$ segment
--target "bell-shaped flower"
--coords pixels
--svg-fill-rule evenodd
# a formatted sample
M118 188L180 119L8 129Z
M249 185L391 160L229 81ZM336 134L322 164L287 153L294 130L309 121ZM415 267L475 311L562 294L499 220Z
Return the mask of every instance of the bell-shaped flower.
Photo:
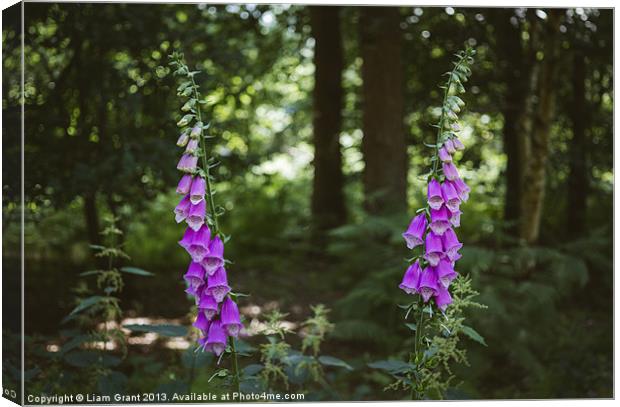
M190 137L195 138L199 138L199 137L201 133L201 127L197 125L192 128L190 133Z
M237 305L230 297L226 297L223 302L222 306L221 315L221 322L222 326L226 331L229 335L236 338L241 330L242 326L240 319L239 311Z
M434 297L435 303L440 310L445 311L448 305L452 304L452 298L450 294L448 289L440 285Z
M209 329L209 321L205 316L203 313L199 312L197 315L195 322L192 324L194 327L203 331L208 331Z
M187 217L187 222L190 228L196 231L198 231L204 224L206 212L206 206L204 200L190 206Z
M452 280L454 280L457 276L457 274L449 260L442 259L439 264L435 269L437 276L438 283L443 287L448 288Z
M423 237L427 227L427 219L425 213L421 213L413 218L409 225L408 229L402 235L406 242L408 248L412 249L419 245L423 244Z
M444 147L445 147L447 152L451 154L454 154L456 151L455 147L453 143L452 139L449 139L444 142Z
M416 262L409 266L404 275L401 283L399 286L405 293L410 294L416 294L420 279L421 273L421 269L417 260Z
M188 143L185 152L185 154L194 154L198 151L199 145L199 143L197 139L190 139Z
M444 205L438 210L431 209L430 212L431 216L431 220L430 227L433 232L438 235L442 235L446 229L450 226L449 217L449 212Z
M423 298L424 302L428 302L429 299L434 295L435 295L438 289L437 277L435 272L432 267L428 267L424 269L420 278L420 282L418 287L418 291Z
M204 200L206 189L206 182L204 178L200 177L196 177L193 182L191 187L190 194L190 199L193 204L196 204Z
M180 180L176 189L176 193L180 194L185 195L189 194L191 189L192 181L193 178L191 174L185 174Z
M447 208L452 212L459 210L460 200L459 196L453 185L452 181L447 181L442 184L442 195Z
M211 275L207 276L207 288L206 292L214 297L214 298L218 303L222 302L224 298L228 293L231 290L227 282L227 276L224 267L220 267Z
M187 172L191 172L195 170L197 165L198 159L198 157L193 155L187 154L183 154L177 166L177 169L181 171Z
M437 210L442 206L443 202L443 198L441 190L441 186L437 180L433 179L428 183L427 197L427 201L430 208Z
M453 138L453 143L456 150L464 150L465 148L465 147L461 141L457 137Z
M176 223L179 223L185 220L188 216L190 211L191 203L189 199L189 195L185 195L180 201L174 210Z
M431 231L426 235L425 246L425 253L424 258L428 261L430 265L434 267L438 265L440 260L443 256L443 246L442 242L441 237L437 235Z
M453 163L443 163L442 166L445 177L449 180L453 181L460 177L457 169L454 165Z
M213 353L217 356L219 356L223 353L226 348L227 337L225 332L221 325L221 323L218 319L214 321L212 321L209 327L207 340L205 345L205 349Z
M453 185L460 198L464 203L468 200L470 189L468 185L460 178L458 178L454 180Z
M201 294L204 290L206 287L206 283L203 282L203 283L197 286L187 285L189 286L185 289L185 293L195 298L196 304L198 304Z
M449 218L450 222L453 227L460 227L460 217L462 213L462 211L458 210L454 212L450 212Z
M454 261L458 260L459 256L458 251L462 248L463 244L459 242L456 234L452 228L448 228L444 233L442 237L443 245L446 255L450 260L450 261Z
M445 146L444 146L439 149L439 154L438 152L439 159L443 162L452 162L452 157L450 153L448 151Z
M191 262L185 275L184 274L184 278L188 283L190 287L197 287L204 283L203 282L205 277L205 271L200 264L195 262Z
M177 141L177 146L182 147L186 146L188 143L189 139L189 135L187 131L183 131L180 135Z
M206 271L207 275L212 275L216 270L224 265L224 245L222 241L219 236L215 236L210 242L208 249L208 253L201 262Z
M194 235L191 243L187 250L192 258L193 262L201 262L208 253L208 250L210 238L210 231L207 225L202 225L198 231Z
M218 312L218 304L214 297L210 295L205 292L203 292L200 297L198 304L198 308L203 312L205 316L210 322L213 318Z
M194 238L194 236L196 233L194 230L188 227L184 233L182 239L178 242L180 246L181 246L187 250L189 250Z

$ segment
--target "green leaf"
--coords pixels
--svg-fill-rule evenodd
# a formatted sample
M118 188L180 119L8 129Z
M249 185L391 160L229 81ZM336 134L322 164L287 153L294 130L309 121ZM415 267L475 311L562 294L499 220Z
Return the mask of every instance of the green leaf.
M107 300L110 297L98 296L92 296L83 300L73 309L69 315L62 320L62 323L66 322L72 319L76 315L85 310L93 306L94 305Z
M404 373L410 371L416 367L412 364L408 363L398 360L384 360L380 361L374 362L368 364L369 367L376 369L384 370L389 372L393 374Z
M263 370L264 366L260 364L250 364L243 368L243 376L246 377L253 376Z
M130 324L128 325L123 325L123 327L132 331L133 332L151 332L156 333L162 336L169 337L181 337L186 336L188 332L186 327L180 325L166 324L153 325L147 324Z
M486 343L484 338L476 331L472 328L464 325L461 329L462 332L471 339L485 346L489 346Z
M414 323L405 323L405 327L406 326L412 331L416 331L417 329L417 325Z
M102 272L101 270L88 270L90 271L86 271L79 274L79 276L87 276L94 275L98 274Z
M134 267L123 267L119 270L122 272L142 276L152 276L155 274L154 273L146 271L142 269Z
M318 359L319 362L324 365L327 366L342 367L347 369L348 370L353 370L353 369L349 364L342 360L331 356L320 356Z

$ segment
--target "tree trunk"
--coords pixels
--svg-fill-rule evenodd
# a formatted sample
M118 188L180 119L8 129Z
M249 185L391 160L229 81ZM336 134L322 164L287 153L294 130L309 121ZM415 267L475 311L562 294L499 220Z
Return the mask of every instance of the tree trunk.
M556 69L557 49L557 29L559 18L558 10L550 10L549 15L549 21L545 24L544 47L543 45L544 58L540 66L533 70L532 74L535 82L534 86L536 98L531 118L531 131L527 137L522 137L523 141L521 145L522 153L527 160L523 175L522 186L520 237L529 244L534 243L538 240L540 229L540 223L544 200L546 172L545 172L549 149L550 128L553 117L554 93L554 74Z
M98 212L96 202L96 194L89 194L91 193L83 195L84 205L84 213L86 225L87 233L90 244L97 245L101 245L101 238L100 233Z
M523 133L523 122L528 94L530 72L532 60L524 48L521 39L522 28L521 24L514 26L509 19L514 16L514 11L510 9L493 9L490 15L494 22L494 26L497 32L496 39L496 44L499 60L498 67L503 73L501 79L507 86L501 110L504 121L502 132L504 152L507 158L505 174L506 188L504 210L504 219L507 223L507 231L510 235L518 236L518 225L521 214L520 202L521 198L521 180L523 176L523 165L524 157L520 156L519 139Z
M340 26L340 7L318 6L310 8L311 25L315 43L314 63L315 67L315 82L313 96L313 111L314 169L313 190L311 204L313 221L316 231L326 231L346 222L346 209L343 188L342 156L339 136L341 131L343 96L342 84L343 54Z
M586 161L587 157L586 127L587 115L585 88L585 56L580 52L576 52L573 61L573 90L574 94L572 118L573 128L573 135L569 150L569 162L568 197L567 222L569 237L579 237L585 232L586 220L588 182Z
M388 214L406 209L407 156L403 122L403 89L402 38L399 7L362 7L360 20L361 30L361 50L363 61L362 70L363 88L363 130L362 151L365 163L363 178L366 210L372 214Z

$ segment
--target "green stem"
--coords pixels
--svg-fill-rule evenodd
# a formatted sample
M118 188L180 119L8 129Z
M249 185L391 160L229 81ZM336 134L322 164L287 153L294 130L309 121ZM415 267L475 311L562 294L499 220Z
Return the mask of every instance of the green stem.
M218 217L215 206L213 189L211 184L210 169L207 157L206 142L203 133L203 128L202 117L200 107L198 87L194 79L194 75L188 74L191 80L195 100L196 98L196 111L197 119L200 124L200 140L202 152L202 159L205 175L206 191L209 198L208 202L213 224L213 231L214 235L220 235L220 231L218 221ZM231 337L230 342L232 357L233 379L234 388L238 394L240 392L240 378L238 364L238 356L233 337Z

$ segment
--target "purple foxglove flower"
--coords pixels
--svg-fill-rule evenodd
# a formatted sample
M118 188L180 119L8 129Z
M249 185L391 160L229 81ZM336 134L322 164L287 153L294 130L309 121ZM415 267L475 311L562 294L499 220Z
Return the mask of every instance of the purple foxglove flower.
M192 287L198 287L203 283L205 276L205 271L200 264L195 262L191 262L185 275L184 274L184 278L188 283Z
M450 212L454 212L459 210L460 200L459 196L453 185L451 181L447 181L442 184L442 193L444 201L446 205Z
M201 296L198 304L198 308L203 312L207 320L211 321L216 314L217 316L218 310L218 304L212 296L204 292L203 292Z
M460 177L457 169L454 165L453 163L443 163L442 166L445 177L449 180L453 181Z
M203 200L194 205L190 205L187 217L187 222L190 228L197 231L204 225L205 216L206 212L206 205L204 200Z
M222 241L219 236L215 236L210 242L208 249L208 253L202 261L202 264L205 269L207 274L211 275L218 269L224 265L224 245Z
M447 152L451 154L454 154L456 151L455 147L453 143L452 139L449 139L444 142L444 147L445 147Z
M406 292L404 293L411 294L416 294L420 279L421 271L418 261L415 262L415 263L409 266L404 275L401 283L399 286L399 288Z
M240 317L237 305L230 297L226 297L223 302L222 306L221 317L221 324L228 334L229 335L236 338L238 335L242 327L242 325L240 321Z
M202 225L200 229L196 232L195 232L192 240L190 245L187 249L194 262L201 262L207 254L209 245L210 237L210 231L207 225Z
M429 263L430 265L434 267L438 265L440 260L443 256L443 246L442 242L441 237L436 235L435 233L431 231L426 235L425 248L425 258Z
M185 293L194 297L197 304L202 292L206 286L207 285L203 283L198 286L194 287L195 286L190 285L185 289Z
M464 150L465 148L465 147L461 141L457 138L456 137L453 139L453 143L456 150Z
M428 183L427 198L428 203L431 208L436 210L440 208L443 203L443 199L441 191L441 187L438 181L433 179Z
M458 178L453 181L453 185L460 198L464 203L468 200L470 189L468 185L460 178Z
M445 146L444 146L440 148L439 153L439 159L443 162L452 162L452 157L448 151L447 150Z
M448 260L442 259L439 264L435 269L437 276L438 284L444 287L448 288L452 280L458 276L452 265Z
M438 235L442 235L446 229L450 226L449 217L448 219L449 213L445 206L443 206L438 210L431 209L430 212L431 216L431 220L430 227L433 232Z
M459 123L452 123L451 127L453 131L457 132L461 131L462 128L461 127Z
M205 349L212 352L217 356L220 356L224 351L226 347L227 337L225 332L221 325L221 323L218 319L210 323L207 340L205 345Z
M185 220L188 216L190 209L191 204L189 199L189 195L185 195L180 201L174 210L176 223L179 223Z
M185 195L189 194L191 188L192 182L192 175L189 174L185 174L180 180L177 187L176 192L176 193L180 194Z
M430 266L424 269L421 275L418 290L424 301L427 302L437 292L438 288L437 277L435 272Z
M190 137L194 138L198 138L200 136L201 130L200 126L195 126L191 129L190 136Z
M195 154L198 149L198 140L196 139L191 139L188 143L185 152L185 154Z
M187 132L185 131L183 131L180 135L178 139L176 144L180 147L184 147L188 142L189 140L189 136Z
M206 346L208 331L202 331L203 336L198 339L198 342L200 349L201 347L204 352L204 350Z
M456 261L458 256L458 251L463 246L461 242L459 242L456 234L452 228L448 228L444 233L442 237L443 245L446 254L450 261Z
M199 312L195 321L193 324L194 327L203 331L208 331L209 329L209 322L203 313Z
M417 246L423 244L423 236L426 230L427 226L427 221L425 213L421 213L413 218L407 230L402 235L406 242L408 248L412 249Z
M445 311L448 305L452 304L452 298L447 288L444 287L440 285L435 295L435 303L440 310Z
M460 217L462 213L462 211L458 210L454 212L450 212L449 220L453 227L460 227Z
M198 157L193 155L184 154L181 158L177 166L177 169L181 171L190 172L194 171L196 168L198 160Z
M227 276L224 267L219 267L213 274L208 276L207 293L213 296L217 303L221 303L230 290L230 288L227 282Z
M177 243L181 246L187 250L188 250L191 245L194 238L195 232L191 228L187 228L181 240Z
M204 200L206 189L206 182L204 178L200 177L196 177L193 182L191 188L190 195L190 199L193 204L196 204Z

